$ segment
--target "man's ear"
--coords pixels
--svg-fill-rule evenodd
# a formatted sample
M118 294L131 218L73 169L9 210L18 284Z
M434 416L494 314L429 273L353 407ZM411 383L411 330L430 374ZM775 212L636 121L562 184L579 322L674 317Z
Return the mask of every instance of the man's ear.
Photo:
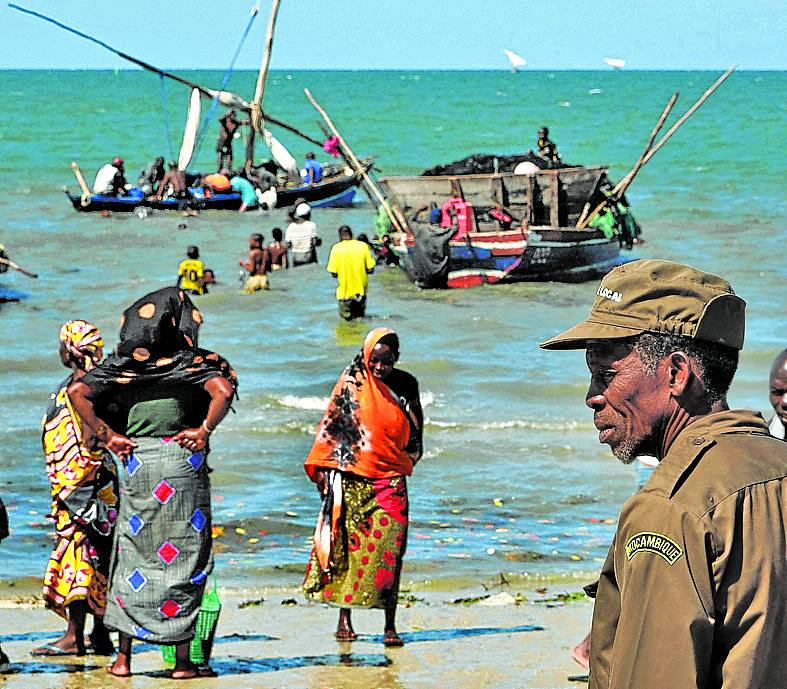
M692 363L687 354L681 351L676 351L669 355L666 360L668 380L670 391L673 397L681 397L688 389L694 374L692 368Z

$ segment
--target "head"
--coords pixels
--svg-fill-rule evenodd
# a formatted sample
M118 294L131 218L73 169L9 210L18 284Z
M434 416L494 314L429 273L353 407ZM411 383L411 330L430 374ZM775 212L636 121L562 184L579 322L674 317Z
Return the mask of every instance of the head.
M769 398L776 415L785 426L787 426L787 348L777 355L770 370L769 387Z
M264 236L259 233L255 233L249 236L249 245L250 249L257 249L262 248L264 240Z
M357 238L358 240L363 242L370 245L370 241L368 237L365 233L360 233Z
M281 242L283 240L283 236L282 229L278 227L274 227L272 230L272 234L273 240L277 242Z
M205 269L203 273L203 284L215 284L215 272L211 269Z
M353 238L352 229L347 225L343 225L339 227L338 233L340 240L349 240Z
M227 177L229 177L233 174L229 168L223 168L219 170L219 174L223 175Z
M199 250L197 246L192 246L187 247L187 257L190 259L199 259Z
M118 157L114 157L112 160L112 165L117 168L121 170L124 168L124 162L122 158Z
M178 165L177 161L173 160L168 161L168 166L170 170L176 170L178 169Z
M236 115L236 113L235 109L230 109L227 113L226 117L227 116L230 119L235 119Z
M364 341L363 353L366 366L373 377L379 380L385 380L391 373L399 357L399 339L395 332L387 328L376 328L368 333Z
M61 328L59 333L60 351L60 358L63 365L76 371L88 372L99 364L103 356L103 342L101 334L96 326L84 320L72 320L65 323Z
M388 234L384 234L381 238L381 240L382 244L387 246L390 244L391 240L390 236Z
M600 433L600 442L610 445L614 455L627 464L640 454L653 454L662 458L677 433L692 419L726 408L726 394L737 367L739 350L743 347L745 302L734 294L729 284L717 276L668 261L649 260L633 262L616 268L606 276L596 291L596 298L587 320L540 345L547 349L586 349L586 360L592 378L585 402L594 411L594 422Z
M300 203L296 204L291 212L291 217L297 221L310 220L311 208L305 201Z
M538 131L538 137L541 138L548 138L549 134L549 129L546 127L541 127Z
M307 161L308 160L314 160L315 158L315 154L312 152L308 152L305 157Z
M155 159L155 165L158 167L163 167L164 165L165 159L160 156Z

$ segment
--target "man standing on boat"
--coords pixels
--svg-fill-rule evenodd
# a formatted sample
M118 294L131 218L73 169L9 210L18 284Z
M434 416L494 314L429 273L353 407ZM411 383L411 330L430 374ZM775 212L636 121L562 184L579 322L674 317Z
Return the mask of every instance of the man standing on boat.
M344 225L339 228L340 241L332 247L327 266L327 270L338 282L336 296L340 316L348 321L365 315L366 299L368 288L368 275L374 271L375 261L370 250L369 245L362 241L353 239L351 227Z
M615 268L602 281L587 320L540 345L546 349L584 349L591 378L585 404L592 409L599 438L625 464L647 453L659 461L645 485L624 504L614 539L598 582L585 590L596 598L591 636L589 689L662 689L669 687L764 689L787 686L787 596L787 510L787 446L770 435L761 414L728 408L726 398L744 341L744 302L721 277L668 261L641 260Z
M230 109L226 114L219 119L220 130L216 148L217 154L217 170L227 169L232 170L233 156L232 143L235 133L240 126L246 123L236 119L235 109Z
M552 163L561 161L556 145L549 137L549 131L547 127L543 127L538 130L537 155L540 157Z

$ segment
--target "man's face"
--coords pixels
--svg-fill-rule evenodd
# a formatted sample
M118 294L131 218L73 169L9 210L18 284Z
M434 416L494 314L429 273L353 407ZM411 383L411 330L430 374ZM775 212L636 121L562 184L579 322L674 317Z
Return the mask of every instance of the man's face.
M783 424L787 425L787 360L783 360L781 365L772 370L769 383L769 398L772 405L777 416Z
M586 359L592 377L585 402L594 412L594 423L599 431L599 442L609 445L614 455L625 464L631 463L638 455L656 453L658 430L668 411L670 399L668 384L662 382L666 363L662 361L653 375L648 373L630 341L621 343L614 340L588 341Z

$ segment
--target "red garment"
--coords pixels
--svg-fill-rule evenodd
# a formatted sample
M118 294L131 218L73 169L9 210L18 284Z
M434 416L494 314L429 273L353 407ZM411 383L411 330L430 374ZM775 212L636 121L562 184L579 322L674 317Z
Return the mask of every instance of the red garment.
M453 216L457 216L458 226L458 231L451 239L460 239L467 235L471 228L472 206L463 199L459 197L451 197L441 207L442 214L441 227L446 228L451 227L453 220Z

